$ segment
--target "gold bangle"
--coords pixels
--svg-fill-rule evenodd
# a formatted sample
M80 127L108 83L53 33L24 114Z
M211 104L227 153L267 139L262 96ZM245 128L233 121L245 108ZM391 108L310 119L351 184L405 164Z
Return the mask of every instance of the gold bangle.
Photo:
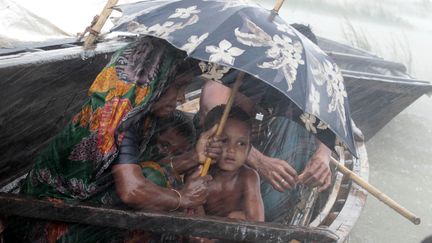
M175 211L180 208L182 196L181 196L180 192L174 189L170 189L173 191L178 195L178 202L177 206L173 209L169 210L170 212Z

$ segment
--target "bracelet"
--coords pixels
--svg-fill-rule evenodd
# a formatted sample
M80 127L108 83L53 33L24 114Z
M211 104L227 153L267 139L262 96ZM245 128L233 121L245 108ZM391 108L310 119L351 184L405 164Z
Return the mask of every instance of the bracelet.
M170 189L173 191L178 195L178 202L177 206L173 209L169 210L170 212L175 211L180 208L182 196L181 196L180 192L174 189Z

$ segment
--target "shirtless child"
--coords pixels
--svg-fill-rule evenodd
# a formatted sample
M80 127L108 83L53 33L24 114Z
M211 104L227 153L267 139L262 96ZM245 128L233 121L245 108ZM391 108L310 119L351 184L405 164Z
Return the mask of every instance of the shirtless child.
M245 165L251 146L250 142L251 120L248 114L240 108L234 107L230 113L223 131L220 141L222 141L222 152L219 158L216 162L210 169L209 174L214 178L209 182L208 189L209 195L206 202L202 208L197 209L197 214L203 214L248 220L249 221L264 221L264 210L260 190L260 181L258 173L256 171ZM207 131L214 127L215 124L219 122L224 110L225 105L220 105L209 111L205 119L204 126L204 130Z

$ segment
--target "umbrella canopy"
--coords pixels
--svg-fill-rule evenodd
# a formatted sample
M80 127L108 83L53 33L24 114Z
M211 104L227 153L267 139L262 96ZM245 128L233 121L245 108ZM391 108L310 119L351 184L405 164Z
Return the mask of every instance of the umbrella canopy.
M219 80L232 69L242 71L253 77L244 82L260 82L272 87L285 97L285 101L277 104L283 114L298 122L315 135L330 148L334 147L336 138L341 142L356 156L356 151L354 143L346 90L344 86L342 75L337 65L319 48L289 25L275 13L248 1L212 0L203 0L159 1L148 0L137 3L119 6L123 15L111 31L124 31L153 36L166 40L174 46L186 52L191 57L208 62L204 68L208 78Z

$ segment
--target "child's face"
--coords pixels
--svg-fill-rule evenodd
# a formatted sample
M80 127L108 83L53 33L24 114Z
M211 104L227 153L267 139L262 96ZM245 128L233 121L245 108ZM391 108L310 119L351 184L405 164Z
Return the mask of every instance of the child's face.
M187 149L189 145L187 138L182 135L174 128L169 128L169 129L159 135L157 139L157 145L159 152L160 153L165 156L170 156L177 155L187 150Z
M230 171L236 170L242 166L246 161L250 148L250 132L248 128L244 122L234 119L228 119L225 126L222 136L223 138L223 150L221 158L218 163L218 167L223 170Z

